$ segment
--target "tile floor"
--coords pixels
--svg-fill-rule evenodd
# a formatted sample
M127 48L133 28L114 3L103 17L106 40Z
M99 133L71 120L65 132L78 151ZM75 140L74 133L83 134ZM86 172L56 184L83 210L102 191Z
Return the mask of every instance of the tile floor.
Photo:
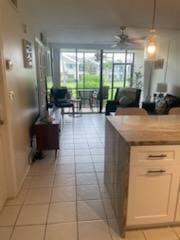
M53 159L54 153L49 152L45 159L37 161L33 164L25 181L22 189L16 199L7 201L6 205L0 215L0 240L96 240L120 240L117 229L117 225L106 190L103 183L104 159L104 115L84 115L77 118L73 118L66 116L62 125L61 140L60 144L61 150L56 161ZM126 235L126 240L175 240L180 239L180 227L170 228L154 229L139 231L129 231Z

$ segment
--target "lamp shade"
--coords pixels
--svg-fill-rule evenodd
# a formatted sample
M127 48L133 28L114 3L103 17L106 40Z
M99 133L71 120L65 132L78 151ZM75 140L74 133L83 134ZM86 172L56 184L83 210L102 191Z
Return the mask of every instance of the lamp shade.
M167 84L165 83L158 83L157 86L157 92L163 93L167 92Z
M156 34L156 33L155 29L151 29L147 38L145 42L145 46L144 53L145 60L150 61L156 61L158 59L159 55L159 40Z

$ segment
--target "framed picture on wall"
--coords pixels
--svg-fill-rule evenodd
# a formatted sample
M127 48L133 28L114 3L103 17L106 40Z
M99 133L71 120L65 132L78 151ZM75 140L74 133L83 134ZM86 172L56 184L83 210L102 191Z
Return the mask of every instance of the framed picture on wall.
M26 68L32 68L33 64L32 57L32 44L28 41L24 39L22 41L23 46L23 50L24 66Z

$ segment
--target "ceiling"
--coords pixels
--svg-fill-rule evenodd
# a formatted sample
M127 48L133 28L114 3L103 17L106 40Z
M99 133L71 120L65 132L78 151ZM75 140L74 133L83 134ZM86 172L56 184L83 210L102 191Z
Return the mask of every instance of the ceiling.
M19 0L19 11L23 18L25 23L32 26L35 32L44 32L50 42L65 43L91 43L99 44L113 41L113 35L117 34L119 30L119 26L123 25L130 26L128 34L132 36L138 36L142 34L141 30L144 29L145 33L151 25L152 17L153 0L29 0L31 1L23 0ZM156 28L175 29L180 30L180 19L179 15L180 9L180 0L174 0L169 1L161 0L157 0L157 9Z

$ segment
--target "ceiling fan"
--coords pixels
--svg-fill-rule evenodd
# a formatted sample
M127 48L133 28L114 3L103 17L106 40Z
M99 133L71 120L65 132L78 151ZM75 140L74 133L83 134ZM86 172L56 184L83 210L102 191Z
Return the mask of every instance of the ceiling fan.
M127 30L126 26L121 26L120 28L120 32L119 34L114 36L115 40L113 46L111 47L115 48L118 47L122 47L129 46L134 44L139 45L143 43L141 42L147 38L145 36L136 38L129 38L129 37L126 33L126 28Z

